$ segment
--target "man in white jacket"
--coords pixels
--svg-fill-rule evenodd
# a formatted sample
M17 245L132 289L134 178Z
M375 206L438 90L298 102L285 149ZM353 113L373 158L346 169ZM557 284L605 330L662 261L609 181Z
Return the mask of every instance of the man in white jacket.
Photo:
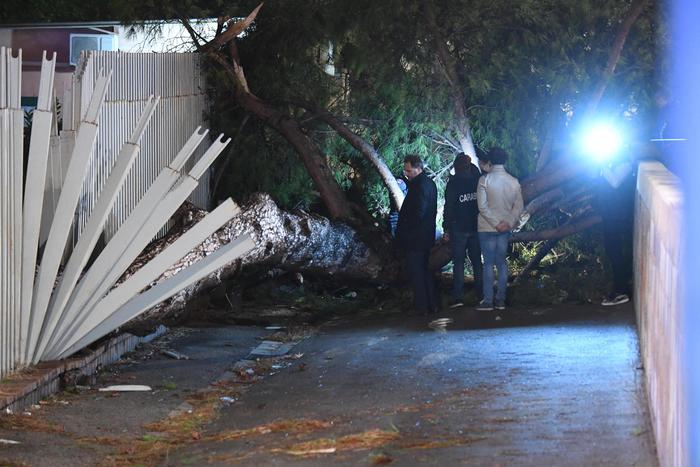
M478 234L484 261L483 270L483 299L476 309L482 311L505 310L506 291L508 274L508 269L506 257L511 230L516 226L520 215L523 209L523 202L520 185L517 179L508 173L505 169L504 164L508 156L502 148L493 148L487 153L482 153L479 158L480 167L485 174L480 178L477 188L477 201L479 210L478 223ZM494 301L494 265L498 271L498 280L496 296Z

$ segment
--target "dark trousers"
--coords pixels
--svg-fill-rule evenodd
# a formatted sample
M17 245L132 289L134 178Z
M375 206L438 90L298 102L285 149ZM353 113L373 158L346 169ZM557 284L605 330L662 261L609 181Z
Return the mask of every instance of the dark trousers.
M420 250L418 251L406 251L406 257L408 274L412 286L414 298L414 308L417 313L425 313L436 312L438 309L438 298L436 290L434 278L428 268L429 250Z
M613 294L631 294L630 283L632 275L632 229L631 220L623 218L609 218L603 217L604 247L611 266L613 277Z
M462 300L464 293L464 281L465 259L467 252L471 263L474 274L474 286L478 301L481 300L483 293L483 270L481 258L481 251L477 232L450 232L450 242L453 264L453 279L452 298L456 300Z

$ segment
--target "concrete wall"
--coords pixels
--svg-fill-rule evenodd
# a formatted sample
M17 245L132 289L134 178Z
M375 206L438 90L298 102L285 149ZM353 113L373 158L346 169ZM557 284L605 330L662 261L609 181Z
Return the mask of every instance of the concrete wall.
M679 180L659 162L643 162L639 168L636 198L634 253L635 287L635 301L642 357L645 369L647 392L660 466L689 466L687 439L686 400L684 393L685 384L683 366L683 335L682 266L681 261L683 200Z

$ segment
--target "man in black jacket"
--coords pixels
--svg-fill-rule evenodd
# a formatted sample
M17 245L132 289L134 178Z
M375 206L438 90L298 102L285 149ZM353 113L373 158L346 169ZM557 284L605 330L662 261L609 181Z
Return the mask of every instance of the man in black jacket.
M423 161L417 156L411 155L404 158L404 174L408 181L408 193L400 210L396 236L397 244L405 253L408 270L413 290L415 311L419 314L427 314L438 311L438 299L433 278L428 269L428 261L431 248L434 244L437 208L437 189L435 184L423 171Z
M481 301L483 293L483 287L481 253L478 237L477 220L479 213L476 194L480 173L478 169L465 154L459 154L455 160L453 165L455 173L449 180L446 187L443 226L445 237L450 243L453 263L453 283L451 308L463 307L465 253L468 252L474 274L474 285L477 295L477 302Z

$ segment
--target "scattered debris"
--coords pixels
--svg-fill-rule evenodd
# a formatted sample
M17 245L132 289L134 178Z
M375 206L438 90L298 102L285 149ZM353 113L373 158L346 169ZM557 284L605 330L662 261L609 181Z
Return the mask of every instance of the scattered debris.
M167 382L163 384L163 388L167 390L173 390L177 389L177 384L173 382Z
M114 385L98 389L101 392L131 392L146 391L150 391L153 389L149 386L143 385Z
M351 291L344 295L344 298L350 299L354 299L357 298L358 295L356 291Z
M291 349L298 342L292 342L282 343L284 342L266 340L264 341L251 351L251 355L266 356L281 356L287 354Z
M280 420L246 429L235 430L218 434L207 438L207 440L214 441L226 441L273 433L286 433L303 434L329 428L333 426L333 422L329 421L306 419L292 419L290 420Z
M235 402L236 402L237 398L228 396L222 396L218 399L225 405L223 406L227 406Z
M181 404L175 409L169 412L168 417L173 417L178 416L184 414L191 414L194 408L191 404L187 402L184 402Z
M167 356L173 359L180 360L189 360L188 356L179 352L172 350L164 350L163 349L162 354Z
M284 328L283 326L275 325L271 325L266 327L265 326L265 330L269 330L276 331L283 330Z
M7 439L0 439L0 444L13 445L15 445L22 444L18 441Z
M300 456L305 456L317 454L327 454L336 452L336 447L323 447L319 448L308 448L301 450L291 450L285 451L289 454Z

